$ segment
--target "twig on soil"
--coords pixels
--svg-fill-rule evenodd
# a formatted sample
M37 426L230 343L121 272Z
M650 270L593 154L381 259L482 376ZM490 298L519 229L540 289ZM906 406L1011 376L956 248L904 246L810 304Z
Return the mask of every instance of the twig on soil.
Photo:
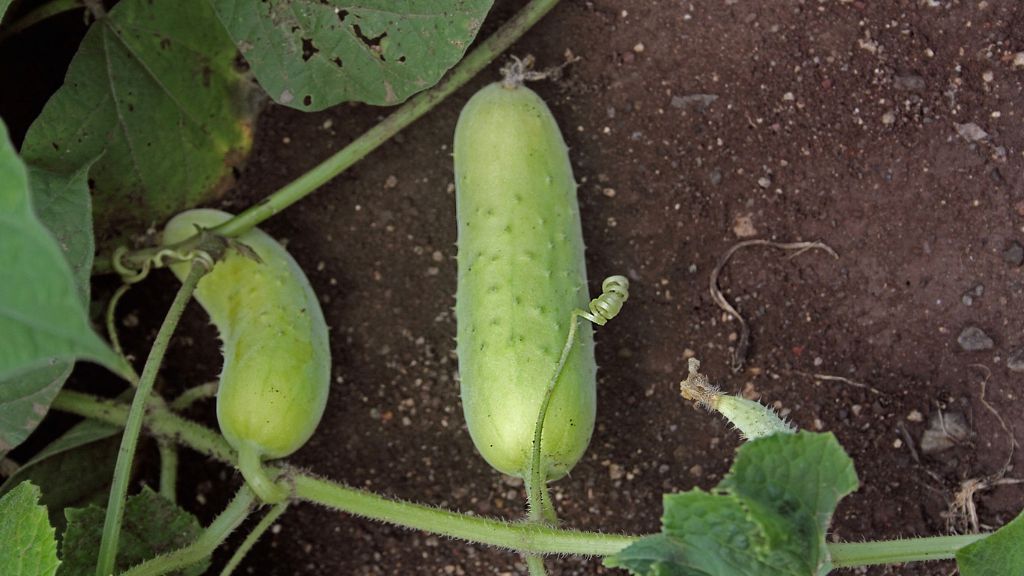
M885 395L881 391L874 387L864 383L856 381L840 376L817 373L812 373L801 371L793 371L793 373L816 379L822 381L831 381L840 382L851 386L868 390L872 393L878 395Z
M749 338L750 332L748 324L736 309L725 297L718 284L720 274L731 258L739 250L748 246L768 246L794 252L789 258L793 258L805 252L816 249L825 251L838 260L838 255L831 247L819 241L809 242L780 243L762 239L753 239L739 242L735 244L724 253L712 271L710 278L710 294L712 299L718 307L740 322L740 334L731 358L731 368L734 373L739 372L743 368L749 346Z
M981 390L979 400L995 417L1008 437L1010 443L1008 456L1003 466L995 476L1002 478L1010 467L1017 444L1013 428L1009 426L1000 414L986 399L986 390L987 384L991 376L991 372L988 367L980 364L973 364L968 367L980 369L985 373L985 377L980 383Z
M908 448L915 463L920 464L921 460L912 437L902 421L897 424L897 425L903 439Z
M979 401L993 414L1008 437L1010 443L1008 456L1002 467L994 474L980 478L971 478L961 482L959 490L955 493L947 515L947 528L953 532L962 532L969 529L971 533L980 533L981 525L978 518L974 496L979 492L985 491L998 486L1019 484L1024 483L1024 479L1006 478L1005 475L1010 468L1017 443L1012 429L993 406L985 398L987 384L991 376L991 372L988 367L980 364L973 364L968 367L978 369L984 372L984 378L980 383L981 390Z

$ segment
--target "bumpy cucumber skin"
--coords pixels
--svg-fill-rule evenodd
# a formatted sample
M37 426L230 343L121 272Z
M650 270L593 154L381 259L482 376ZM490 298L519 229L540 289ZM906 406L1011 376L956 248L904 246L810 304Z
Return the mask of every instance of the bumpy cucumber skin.
M567 148L550 110L538 95L526 87L507 88L497 82L477 92L463 108L455 131L454 152L458 233L457 347L464 415L474 444L492 467L506 474L522 477L528 475L534 430L541 403L565 342L573 309L586 307L588 301L584 249L575 185ZM596 371L590 322L580 322L576 344L557 383L544 423L541 454L547 480L564 477L584 453L593 431L596 407Z
M274 238L255 228L236 239L254 250L264 262L259 263L232 250L200 280L194 296L207 312L220 333L225 361L217 397L217 416L222 433L231 445L240 450L247 444L265 458L279 458L289 455L305 444L315 430L325 409L330 383L331 362L327 328L320 305L305 275L290 255ZM176 215L166 226L162 241L170 245L196 233L195 224L209 229L231 218L231 214L211 209L195 209ZM170 266L180 280L188 274L189 263Z

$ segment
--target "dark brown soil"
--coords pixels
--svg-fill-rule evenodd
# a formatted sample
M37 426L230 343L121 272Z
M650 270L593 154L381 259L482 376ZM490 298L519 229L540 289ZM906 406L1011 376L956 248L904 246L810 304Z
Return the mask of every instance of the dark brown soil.
M1004 251L1024 236L1024 67L1012 61L1024 48L1024 6L1016 0L852 1L566 1L512 50L536 56L541 66L561 63L567 50L581 58L561 81L536 84L564 129L578 181L592 294L606 275L624 273L631 278L631 299L620 316L598 331L599 421L588 453L569 477L554 485L558 511L566 527L631 534L658 530L662 493L714 485L728 468L739 437L718 418L692 408L677 395L690 352L722 387L778 406L803 428L834 431L857 464L863 487L841 504L832 533L837 541L946 534L948 504L962 481L997 474L1009 455L1011 440L981 400L981 391L1009 425L1021 423L1023 375L1006 367L1011 353L1024 347L1024 270ZM459 110L474 91L497 77L497 63L467 88L315 195L268 222L263 228L283 239L311 277L332 328L335 385L320 430L293 462L332 479L399 498L515 520L524 510L523 488L496 473L475 453L461 416L454 350L455 230L450 140ZM524 574L515 555L299 505L289 512L244 564L252 574ZM314 115L273 107L260 118L254 154L226 208L238 211L290 181L382 118L387 110L342 105ZM725 319L708 294L709 275L722 253L746 234L781 241L822 239L839 253L838 261L813 251L790 260L771 248L751 247L737 253L722 276L723 290L752 323L752 348L745 372L732 374L728 362L739 324ZM168 388L215 376L219 359L201 311L194 306L169 361ZM222 506L233 473L190 456L181 500L207 518ZM930 417L962 413L972 436L944 452L925 455L920 442ZM1024 491L1019 485L982 492L976 498L981 524L996 528L1021 511ZM149 339L173 284L166 276L165 295L133 295L123 311L143 318L139 328L124 327L123 339ZM598 561L563 558L548 562L553 574L605 574ZM966 352L956 340L969 325L981 328L995 343L989 350ZM869 574L949 574L951 563L869 570ZM484 33L508 17L520 2L502 2L492 14ZM956 127L972 122L989 137L972 143ZM834 375L875 388L815 378L810 374Z

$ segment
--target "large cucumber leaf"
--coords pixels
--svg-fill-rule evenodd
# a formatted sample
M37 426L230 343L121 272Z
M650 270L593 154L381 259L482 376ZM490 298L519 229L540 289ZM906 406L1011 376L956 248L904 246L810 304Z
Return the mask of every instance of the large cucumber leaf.
M26 135L21 154L32 166L66 175L102 154L91 170L96 235L104 247L162 221L178 211L216 197L233 183L233 170L245 158L251 146L252 84L236 67L237 51L206 0L123 0L91 26L69 67L64 84L51 98Z
M394 105L435 84L447 70L460 60L479 29L494 0L267 0L260 2L249 0L209 0L263 87L276 102L301 110L320 110L348 100L378 105Z
M85 250L72 244L82 239L71 230L81 223L68 216L58 228L67 232L65 250L37 216L34 206L36 200L30 190L29 172L14 151L4 125L0 122L0 265L5 277L0 284L0 333L3 343L0 347L0 455L20 444L39 423L77 358L94 360L118 372L124 373L124 363L90 327L87 314L87 289L82 281L91 264L91 244ZM75 205L73 198L87 195L82 167L65 177L32 171L39 180L40 199L45 207L44 213L55 222L63 218L54 215L62 213L50 200L60 198ZM68 261L68 255L80 260L77 275Z

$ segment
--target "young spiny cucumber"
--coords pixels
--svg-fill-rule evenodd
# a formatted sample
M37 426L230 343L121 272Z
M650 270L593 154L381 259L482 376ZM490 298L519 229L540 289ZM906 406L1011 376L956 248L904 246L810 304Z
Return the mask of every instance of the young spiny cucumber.
M717 411L739 430L744 440L751 440L779 433L795 433L797 428L784 420L770 408L753 400L721 393L717 386L712 385L706 376L699 372L700 363L695 357L688 360L688 377L680 384L681 394L685 399L694 401L704 409Z
M525 478L530 471L530 458L537 416L576 310L588 308L583 242L574 180L565 142L549 109L536 93L525 87L494 83L475 94L462 110L455 132L454 153L458 231L457 345L464 415L474 444L491 466L504 473ZM585 452L593 429L596 408L595 371L591 323L581 321L576 342L564 366L546 411L541 446L541 465L547 480L563 477Z
M260 460L287 456L305 444L317 427L324 410L330 385L330 356L327 328L319 303L305 275L285 249L274 238L254 228L236 239L255 252L261 262L232 250L200 280L194 296L208 313L223 342L224 363L217 398L217 415L221 431L230 444L239 452L239 467L258 494L266 477L258 478ZM198 209L184 212L174 217L165 228L163 242L170 245L196 234L197 227L212 228L230 219L232 215L216 210ZM180 280L189 272L188 262L170 266ZM271 488L264 486L260 495L266 499Z

